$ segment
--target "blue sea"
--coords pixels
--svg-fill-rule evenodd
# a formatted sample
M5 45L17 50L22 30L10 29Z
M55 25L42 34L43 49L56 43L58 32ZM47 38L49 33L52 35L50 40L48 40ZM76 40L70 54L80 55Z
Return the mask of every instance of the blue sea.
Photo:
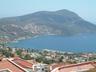
M84 34L86 35L82 35L70 36L54 36L56 35L52 36L53 35L47 36L43 36L35 37L30 39L20 40L19 42L15 43L11 43L8 45L12 47L25 48L31 48L35 49L33 48L37 49L41 49L39 50L45 49L54 50L68 52L96 52L96 34L91 35L89 34Z

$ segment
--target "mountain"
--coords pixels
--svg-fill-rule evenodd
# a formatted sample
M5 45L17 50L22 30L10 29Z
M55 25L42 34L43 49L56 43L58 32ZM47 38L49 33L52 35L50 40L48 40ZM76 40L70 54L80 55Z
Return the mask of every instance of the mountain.
M69 36L74 35L86 33L95 33L96 31L96 25L84 20L85 19L83 19L75 13L71 11L64 9L63 10L53 11L41 11L30 14L25 15L21 16L13 17L9 17L0 19L0 34L3 35L7 36L10 39L22 38L35 36L38 35L65 35Z

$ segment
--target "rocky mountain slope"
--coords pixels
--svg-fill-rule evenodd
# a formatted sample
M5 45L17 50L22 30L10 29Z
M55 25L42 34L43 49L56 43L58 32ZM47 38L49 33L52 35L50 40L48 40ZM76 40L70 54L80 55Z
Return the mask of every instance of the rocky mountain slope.
M62 9L64 10L52 11L41 11L26 15L21 16L13 17L4 18L0 19L0 35L4 35L13 40L13 39L27 37L31 36L30 37L38 35L67 35L67 36L80 34L87 33L95 33L96 31L96 25L93 24L87 21L86 21L76 14L75 13L68 10Z

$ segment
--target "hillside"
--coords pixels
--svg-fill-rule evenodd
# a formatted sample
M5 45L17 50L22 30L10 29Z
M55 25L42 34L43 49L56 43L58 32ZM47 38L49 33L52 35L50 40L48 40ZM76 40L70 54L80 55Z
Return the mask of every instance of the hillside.
M4 18L0 19L0 35L4 35L8 37L9 39L13 40L17 38L30 37L38 35L65 35L69 36L74 35L86 33L95 33L96 31L96 25L93 24L87 21L86 21L79 16L75 13L65 9L61 10L55 11L41 11L26 15L21 16L13 17Z

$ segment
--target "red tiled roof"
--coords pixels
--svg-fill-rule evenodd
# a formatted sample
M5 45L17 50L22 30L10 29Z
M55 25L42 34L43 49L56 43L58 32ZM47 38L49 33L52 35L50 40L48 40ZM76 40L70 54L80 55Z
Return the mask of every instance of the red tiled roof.
M12 63L8 60L4 60L0 61L0 70L4 69L8 69L13 72L26 72L24 70Z
M23 60L19 58L20 59L16 59L12 60L14 62L24 68L32 68L32 65L34 65L30 63L25 60Z
M50 66L52 70L58 67L61 67L67 65L63 63L53 63L55 64L51 64Z
M86 63L74 64L66 66L64 66L60 68L59 69L72 67L79 66L81 66L91 64L91 65L96 64L96 62L84 62Z
M67 72L80 70L88 70L93 68L96 67L96 62L84 62L86 63L75 64L64 66L60 67L53 71L51 72L58 72L56 71L61 72Z

